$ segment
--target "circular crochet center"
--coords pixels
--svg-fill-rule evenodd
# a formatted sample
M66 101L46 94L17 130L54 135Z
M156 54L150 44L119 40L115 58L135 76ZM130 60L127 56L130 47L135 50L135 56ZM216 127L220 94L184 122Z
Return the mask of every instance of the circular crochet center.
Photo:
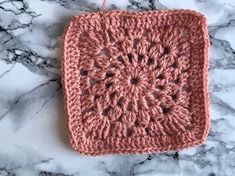
M85 15L75 18L70 24L65 37L65 49L63 67L64 80L67 110L69 117L68 123L73 147L83 153L93 154L114 153L141 153L151 151L164 151L170 149L177 149L201 143L207 132L207 97L205 90L206 62L206 55L208 42L206 37L204 20L202 16L193 12L183 11L168 12L169 15L162 19L163 12L155 13L146 13L142 16L137 13L114 12L99 14Z

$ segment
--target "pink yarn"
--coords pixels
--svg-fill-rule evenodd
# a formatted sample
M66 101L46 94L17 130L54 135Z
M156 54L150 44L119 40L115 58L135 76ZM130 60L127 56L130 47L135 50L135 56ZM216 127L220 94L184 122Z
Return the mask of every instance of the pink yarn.
M209 124L207 78L208 66L208 36L205 17L197 12L186 10L165 10L163 11L135 12L119 11L113 11L84 14L73 18L65 32L63 44L62 77L65 107L67 114L67 122L70 139L73 148L83 154L96 155L116 153L128 154L135 153L161 152L171 150L177 150L202 144L208 135Z

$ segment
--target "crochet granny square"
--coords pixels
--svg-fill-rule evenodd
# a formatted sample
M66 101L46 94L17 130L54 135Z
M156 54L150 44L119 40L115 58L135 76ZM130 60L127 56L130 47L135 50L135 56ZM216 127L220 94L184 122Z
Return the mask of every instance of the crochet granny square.
M64 36L63 44L62 77L65 107L67 114L67 124L71 143L74 149L84 154L95 155L118 153L124 154L158 152L181 149L198 145L204 142L208 134L209 124L207 79L208 65L208 36L205 17L197 12L186 10L171 10L140 12L117 11L113 11L90 13L74 17L68 26Z

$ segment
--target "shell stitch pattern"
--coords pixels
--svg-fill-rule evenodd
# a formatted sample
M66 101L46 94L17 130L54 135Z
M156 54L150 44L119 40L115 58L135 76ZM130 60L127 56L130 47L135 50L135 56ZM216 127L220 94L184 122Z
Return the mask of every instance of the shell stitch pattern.
M91 13L73 17L64 35L63 46L62 71L62 78L65 106L67 117L67 124L71 143L74 149L84 154L95 155L118 153L126 154L133 153L140 153L159 152L171 150L177 150L202 144L208 135L209 123L207 79L208 65L208 51L209 43L205 17L197 12L186 10L170 10L143 12L115 11Z

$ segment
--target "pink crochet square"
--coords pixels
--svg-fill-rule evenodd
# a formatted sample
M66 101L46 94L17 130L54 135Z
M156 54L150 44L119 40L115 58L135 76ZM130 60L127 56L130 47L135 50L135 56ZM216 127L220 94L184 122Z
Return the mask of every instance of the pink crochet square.
M135 153L161 152L171 150L177 150L202 144L207 137L209 125L207 78L208 62L208 36L205 17L197 12L186 10L166 10L162 11L135 12L119 11L113 11L84 14L73 18L70 23L64 35L62 68L62 77L68 128L71 143L74 149L84 154L95 155L118 153L126 154Z

